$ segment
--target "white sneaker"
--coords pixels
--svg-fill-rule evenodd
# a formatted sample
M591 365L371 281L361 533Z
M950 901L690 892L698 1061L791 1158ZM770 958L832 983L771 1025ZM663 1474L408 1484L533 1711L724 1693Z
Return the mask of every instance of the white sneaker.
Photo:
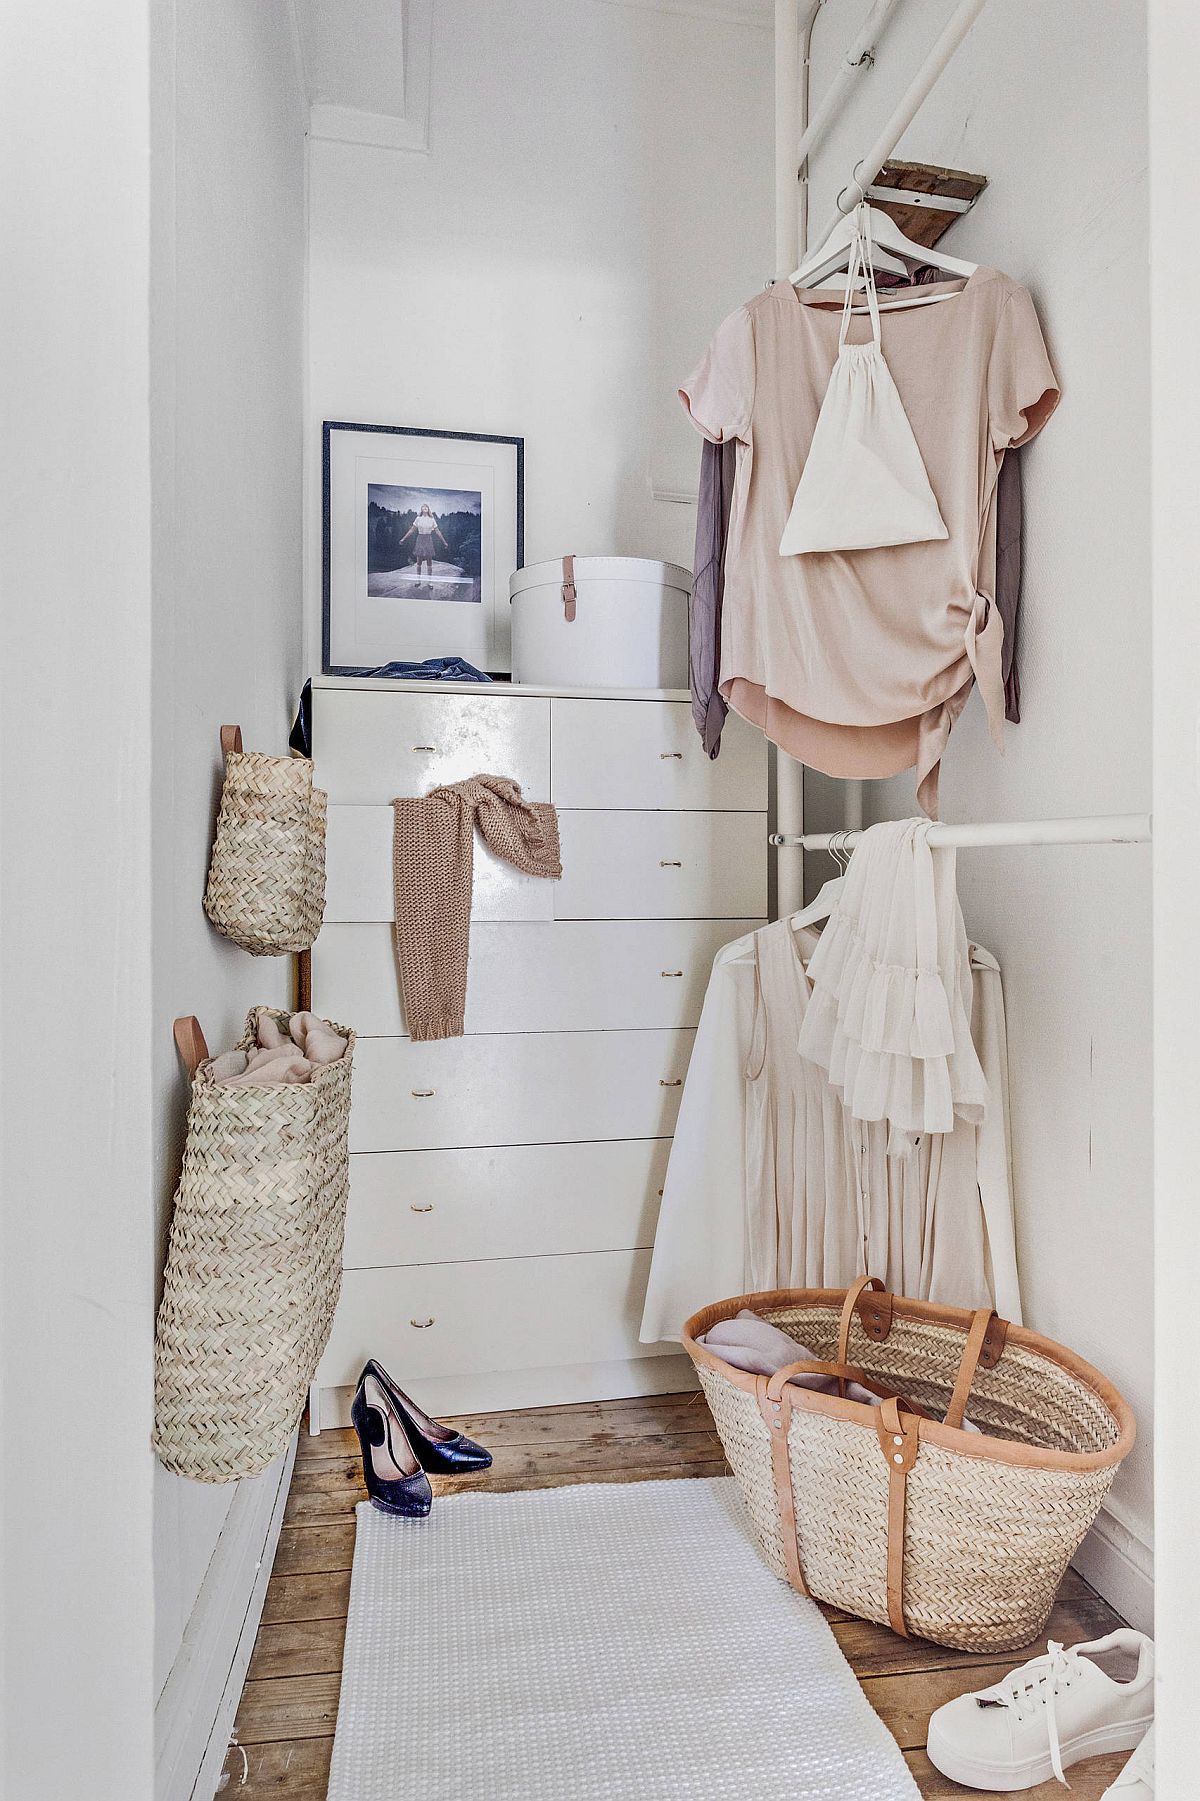
M1119 1801L1152 1801L1155 1792L1153 1731L1151 1727L1118 1777L1105 1791L1101 1801L1107 1801L1107 1797L1117 1797Z
M1047 1653L1026 1663L991 1688L961 1696L936 1710L929 1721L927 1756L940 1773L966 1786L995 1791L1030 1789L1054 1776L1066 1783L1065 1768L1081 1759L1107 1752L1133 1749L1143 1739L1153 1720L1153 1642L1133 1629L1121 1629L1104 1638L1067 1649L1051 1640ZM1140 1794L1132 1789L1128 1801Z

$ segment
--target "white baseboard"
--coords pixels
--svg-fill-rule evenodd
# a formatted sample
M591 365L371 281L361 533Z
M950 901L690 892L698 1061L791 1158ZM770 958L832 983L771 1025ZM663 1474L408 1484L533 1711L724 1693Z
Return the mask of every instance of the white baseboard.
M1153 1549L1143 1529L1119 1505L1108 1502L1102 1509L1094 1525L1073 1561L1074 1567L1121 1616L1139 1630L1152 1634L1154 1627L1154 1566Z
M177 1656L155 1710L156 1752L155 1801L211 1801L216 1793L261 1613L288 1492L296 1442L295 1435L287 1452L257 1478L239 1482Z

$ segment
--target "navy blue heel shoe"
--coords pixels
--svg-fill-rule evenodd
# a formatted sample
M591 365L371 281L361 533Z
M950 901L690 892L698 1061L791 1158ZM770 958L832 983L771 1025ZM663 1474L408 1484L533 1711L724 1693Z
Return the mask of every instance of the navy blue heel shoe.
M389 1514L415 1518L429 1515L433 1499L429 1481L408 1439L404 1424L393 1406L389 1392L365 1369L352 1402L351 1418L360 1443L365 1483L370 1501L377 1508Z
M365 1381L372 1380L384 1391L403 1425L404 1432L421 1466L426 1472L446 1475L465 1474L489 1468L493 1461L490 1452L474 1441L434 1420L414 1403L396 1384L379 1363L372 1359L366 1363L360 1379L360 1392Z

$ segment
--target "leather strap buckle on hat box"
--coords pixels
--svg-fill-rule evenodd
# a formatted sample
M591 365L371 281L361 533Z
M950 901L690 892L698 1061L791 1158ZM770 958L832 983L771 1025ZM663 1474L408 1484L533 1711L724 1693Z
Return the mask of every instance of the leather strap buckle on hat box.
M510 579L513 682L529 685L606 689L683 689L688 685L687 615L692 579L689 570L658 560L623 557L567 557L519 569Z

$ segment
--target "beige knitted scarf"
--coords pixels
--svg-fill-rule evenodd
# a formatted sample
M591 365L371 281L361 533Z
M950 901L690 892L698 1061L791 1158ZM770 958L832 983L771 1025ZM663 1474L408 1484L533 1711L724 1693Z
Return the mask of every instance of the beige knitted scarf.
M551 803L525 803L518 783L502 776L479 775L465 781L435 789L423 798L395 798L393 860L396 952L408 1031L415 1041L463 1035L473 878L473 843L476 824L488 848L524 873L553 880L561 876L557 814Z

